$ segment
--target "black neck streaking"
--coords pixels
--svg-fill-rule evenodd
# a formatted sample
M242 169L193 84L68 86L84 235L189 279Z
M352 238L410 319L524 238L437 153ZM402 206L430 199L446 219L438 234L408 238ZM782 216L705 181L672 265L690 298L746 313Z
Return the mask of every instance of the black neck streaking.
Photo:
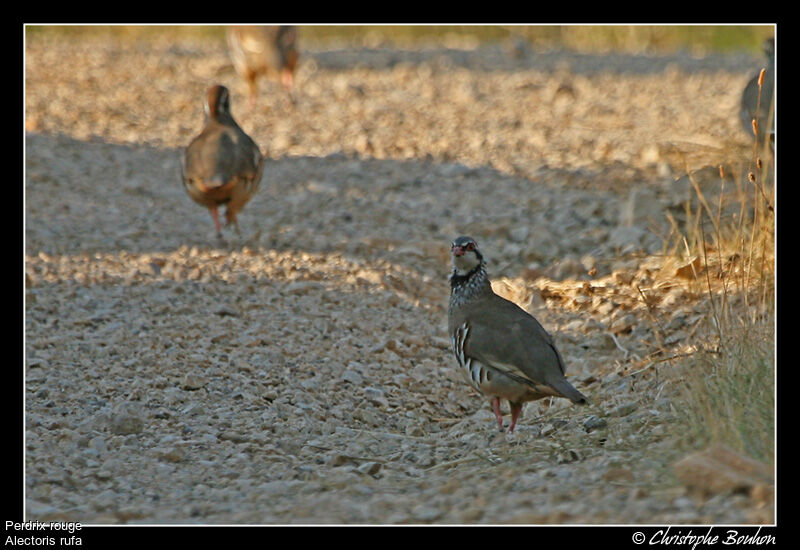
M451 293L450 302L451 307L458 306L469 300L490 284L485 267L485 262L481 260L481 263L464 275L460 275L454 268L450 276Z

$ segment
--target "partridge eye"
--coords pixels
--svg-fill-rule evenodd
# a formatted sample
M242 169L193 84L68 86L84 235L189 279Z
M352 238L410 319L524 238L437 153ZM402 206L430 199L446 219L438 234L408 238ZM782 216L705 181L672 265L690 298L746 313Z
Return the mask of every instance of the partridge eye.
M474 250L474 244L472 243L467 243L465 247L465 249L469 251Z

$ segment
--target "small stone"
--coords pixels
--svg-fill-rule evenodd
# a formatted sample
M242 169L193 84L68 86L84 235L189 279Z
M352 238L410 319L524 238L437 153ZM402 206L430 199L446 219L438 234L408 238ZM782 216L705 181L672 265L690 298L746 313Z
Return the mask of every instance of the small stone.
M124 435L140 433L144 429L145 423L140 408L131 403L123 403L115 408L111 415L109 423L109 427L112 433L119 435Z
M175 463L180 462L184 460L184 453L182 449L178 447L170 446L169 447L161 448L154 449L154 454L160 459Z
M214 310L214 314L221 316L238 316L238 312L230 307L224 305L220 305Z
M195 415L204 413L205 410L202 404L198 402L194 402L196 403L191 403L184 408L181 412L186 415Z
M629 415L637 409L637 405L632 402L620 405L616 407L609 412L609 416L618 417L623 417Z
M528 238L530 231L529 226L521 226L511 229L509 232L509 237L513 242L522 243L526 242Z
M288 284L284 289L287 294L298 295L304 295L315 290L324 290L325 288L324 284L314 281L298 281Z
M348 456L343 454L337 453L332 456L328 461L328 465L335 467L343 466L343 465L351 463L352 459Z
M99 453L103 453L107 450L105 438L101 436L97 436L90 439L88 443L89 447L95 450Z
M422 437L426 434L421 427L417 425L407 425L405 432L407 436L408 435L414 437Z
M612 332L618 335L621 334L626 334L630 332L636 325L638 321L637 317L632 314L627 314L619 318L614 321L611 327Z
M27 518L42 521L46 520L52 517L57 517L58 514L62 512L60 508L50 505L28 499L27 504Z
M605 481L632 482L634 478L633 473L629 469L621 467L611 467L603 474L602 479Z
M597 351L617 349L614 341L610 334L606 332L596 332L584 339L584 344L581 344L588 349Z
M186 373L181 380L180 388L189 391L194 391L199 389L206 385L208 381L205 377L197 374L191 373Z
M414 518L424 522L432 522L442 516L443 512L437 508L427 504L421 504L412 509L412 514Z
M472 507L474 508L469 508L461 513L461 518L464 523L469 523L474 522L481 519L484 514L484 509Z
M376 416L369 410L365 408L356 410L353 416L358 419L371 426L376 426L380 425L380 422Z
M395 524L402 524L409 523L412 521L409 515L401 511L397 512L393 512L386 518L385 523L390 525Z
M369 399L383 397L384 393L383 391L377 388L371 387L365 387L364 392L365 396Z
M615 383L619 381L620 376L617 372L612 372L605 376L601 380L601 384L604 386L608 386Z
M581 263L571 258L566 258L556 263L552 270L552 278L559 281L564 279L577 277L585 274L585 269Z
M363 382L363 378L358 372L351 370L346 370L342 376L342 380L349 382L355 385L361 385Z
M595 415L591 415L584 421L583 425L586 432L590 432L597 429L606 428L607 424L606 420Z
M637 226L620 226L611 231L609 235L609 244L613 247L620 249L620 252L624 253L636 251L640 249L645 235L645 230Z
M689 508L693 509L696 508L695 504L690 498L684 497L678 497L673 501L673 505L678 508Z
M365 397L373 404L386 409L389 405L388 400L385 398L382 390L375 388L368 387L364 389Z
M274 497L282 496L292 492L297 487L303 483L295 480L274 480L259 484L258 489L260 493Z
M569 420L562 419L556 418L558 419L553 419L551 423L553 427L557 430L563 428L569 424Z
M583 267L587 273L597 268L597 260L594 256L590 255L584 255L580 261Z
M368 475L375 475L380 471L382 464L377 462L371 461L363 463L356 468L357 471L363 474Z
M577 319L568 323L561 328L561 332L577 332L582 330L584 326L584 320Z
M226 440L231 441L235 443L242 443L248 440L246 436L239 432L235 430L227 430L223 432L217 437L221 440Z
M116 518L121 521L127 522L133 519L139 519L145 517L144 509L134 505L132 506L121 506L115 513Z
M612 272L612 277L617 284L624 285L630 285L633 280L635 276L635 272L631 271L617 271Z
M569 449L569 450L562 452L557 455L557 463L560 464L570 463L582 460L582 455L578 450L574 449Z

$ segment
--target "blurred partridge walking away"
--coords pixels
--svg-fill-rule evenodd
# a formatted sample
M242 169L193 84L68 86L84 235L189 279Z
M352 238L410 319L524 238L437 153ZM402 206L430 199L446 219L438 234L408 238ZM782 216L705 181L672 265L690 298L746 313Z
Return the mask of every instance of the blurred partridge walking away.
M259 77L275 75L279 77L284 88L290 93L294 83L294 75L298 58L297 45L297 29L293 26L233 26L227 28L227 37L230 54L236 71L247 82L251 106L255 103L257 95L257 81Z
M518 306L494 293L485 269L485 262L476 242L471 237L461 236L451 244L452 273L450 277L451 291L448 315L448 328L456 361L472 387L489 398L498 423L499 430L503 431L503 420L500 411L500 399L509 400L512 417L508 432L513 432L524 402L552 396L566 398L577 404L586 404L588 399L566 380L564 361L553 340L537 320Z
M182 182L187 192L194 201L209 209L217 231L217 238L222 239L218 210L221 205L227 206L225 213L227 225L232 223L239 234L237 215L257 191L262 175L264 159L258 146L238 125L230 113L230 98L228 89L220 85L215 85L208 90L204 105L205 125L201 133L187 146L181 159Z
M752 120L757 118L759 138L759 143L763 144L768 136L774 133L774 109L773 100L775 69L774 59L775 49L774 38L769 38L764 43L764 52L767 58L766 70L760 92L760 105L759 101L759 88L758 84L759 74L755 75L747 84L742 94L740 116L743 128L749 135L754 136Z

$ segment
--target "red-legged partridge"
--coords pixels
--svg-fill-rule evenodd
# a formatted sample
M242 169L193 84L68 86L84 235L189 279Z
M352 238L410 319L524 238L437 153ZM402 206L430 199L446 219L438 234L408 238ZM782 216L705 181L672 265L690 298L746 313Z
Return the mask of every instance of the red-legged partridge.
M297 43L297 29L293 26L233 26L227 28L227 39L234 68L247 83L251 105L255 103L257 92L257 79L262 76L278 75L284 88L290 93L293 86L295 70L298 58Z
M764 43L764 52L767 58L766 70L760 93L760 105L759 101L759 88L758 84L759 74L755 75L748 83L742 93L740 115L742 126L749 135L754 136L752 121L758 116L757 121L759 136L759 143L763 144L767 136L774 139L774 119L773 100L775 68L774 60L775 48L774 38L769 38Z
M509 400L512 415L509 433L514 431L523 403L551 396L564 397L577 404L586 404L587 398L571 385L565 377L565 364L551 337L537 320L514 303L499 296L493 292L485 267L485 262L474 239L463 236L456 239L451 245L452 273L450 277L451 291L448 316L448 328L456 361L472 387L490 399L499 429L503 430L503 420L500 410L500 399Z
M205 125L201 133L187 146L181 159L181 172L183 184L190 197L199 204L208 208L215 224L217 235L221 240L221 229L217 209L222 205L226 205L225 215L227 224L233 224L239 234L237 215L257 191L262 175L264 159L258 146L238 125L231 115L229 90L223 86L215 85L208 90L204 105Z

